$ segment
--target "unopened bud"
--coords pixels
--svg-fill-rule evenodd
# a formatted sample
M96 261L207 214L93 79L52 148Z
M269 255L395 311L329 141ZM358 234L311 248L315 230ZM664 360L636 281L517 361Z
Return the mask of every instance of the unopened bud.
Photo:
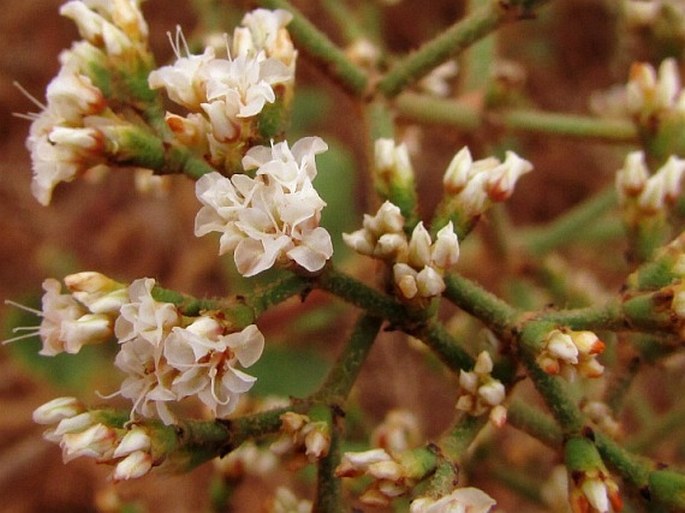
M33 413L33 421L38 424L48 425L52 424L56 424L64 419L71 418L85 411L84 405L77 399L73 397L61 397L52 400L38 407Z
M131 453L118 463L115 468L112 477L115 482L118 481L138 478L148 473L152 467L153 460L151 454L145 451L139 450Z

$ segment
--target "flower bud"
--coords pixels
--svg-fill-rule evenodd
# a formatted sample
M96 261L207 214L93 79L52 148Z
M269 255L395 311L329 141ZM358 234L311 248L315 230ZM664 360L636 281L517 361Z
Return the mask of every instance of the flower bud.
M48 425L52 424L56 424L64 419L72 418L85 411L84 405L77 399L73 397L61 397L52 400L38 407L33 413L33 421L38 424Z
M470 177L473 160L469 149L465 146L453 157L447 169L443 178L443 184L445 192L449 194L457 194L465 187Z
M80 456L86 456L101 459L111 456L115 448L116 436L116 432L112 429L102 424L98 423L79 433L69 433L64 435L61 440L60 445L63 450L63 460L66 463Z
M431 245L432 243L430 235L423 225L423 222L419 222L413 230L409 245L408 263L417 270L430 264L431 258Z
M451 221L437 232L436 240L431 247L431 261L439 268L443 270L448 270L455 266L458 261L460 253L460 249L457 235L454 231L452 222Z
M115 482L118 481L138 478L148 473L152 467L153 460L151 454L145 451L139 450L131 453L118 463L115 468L112 477Z

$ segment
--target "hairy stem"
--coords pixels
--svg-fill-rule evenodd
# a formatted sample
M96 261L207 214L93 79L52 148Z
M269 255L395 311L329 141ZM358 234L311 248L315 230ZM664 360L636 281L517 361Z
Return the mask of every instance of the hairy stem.
M314 61L322 66L331 78L341 85L348 93L358 97L363 96L366 92L368 80L365 72L360 69L347 58L343 51L331 42L329 38L318 29L298 10L287 0L258 0L262 6L272 9L285 9L294 16L288 26L288 30L297 46Z

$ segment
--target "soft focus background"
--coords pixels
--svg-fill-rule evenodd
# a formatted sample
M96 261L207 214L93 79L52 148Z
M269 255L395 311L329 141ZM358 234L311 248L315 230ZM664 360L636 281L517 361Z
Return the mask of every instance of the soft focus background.
M81 270L97 270L124 281L146 276L157 278L164 286L201 296L237 291L246 285L237 281L230 258L217 258L216 239L193 237L193 219L198 207L190 180L177 176L167 197L145 197L133 191L131 172L114 172L97 185L78 181L58 186L50 207L41 207L30 194L30 163L24 145L29 123L12 115L37 109L13 84L15 80L41 101L46 85L58 70L57 54L79 36L71 22L58 16L59 0L25 0L5 3L0 11L0 192L0 296L37 307L43 279ZM108 351L86 351L77 358L38 359L36 340L0 347L0 512L108 512L108 470L84 459L63 466L58 448L41 440L40 429L30 422L32 409L55 396L75 393L91 404L99 401L93 390L106 394L116 389L116 376L109 375ZM616 32L610 0L557 0L536 20L509 26L500 33L500 56L523 66L528 76L521 87L530 104L546 110L587 114L590 93L625 81L630 60L640 55L639 42ZM513 136L493 126L468 134L444 127L415 128L404 123L402 132L411 143L425 219L438 198L442 173L454 153L468 142L479 159L495 148L512 147L535 164L535 172L523 179L509 205L515 223L546 222L608 183L622 161L624 149L540 136ZM319 186L328 204L325 222L336 235L336 259L359 276L373 276L369 261L346 259L338 237L341 231L354 229L371 200L367 185L364 133L359 109L305 59L299 59L296 107L291 140L304 135L321 135L332 148L319 162ZM306 394L315 388L352 318L352 309L315 293L302 308L296 301L279 307L260 322L270 348L258 370L259 393ZM437 435L452 418L455 395L454 382L444 377L439 365L388 333L373 350L355 396L370 426L379 421L387 410L399 406L416 410L428 435ZM391 52L407 52L464 14L464 2L452 0L407 0L382 8L381 30ZM143 510L168 513L207 510L211 464L186 477L146 477L139 482L117 485L117 493ZM150 25L151 45L159 63L166 63L172 54L165 33L180 23L190 36L221 18L200 16L197 9L213 8L211 0L148 0L143 7ZM508 429L501 436L511 464L548 470L554 457L535 442ZM464 270L497 291L498 262L487 252L471 249L476 258L464 261ZM271 484L255 480L234 499L240 511L258 511L276 481L287 483L289 477L278 475ZM614 287L624 269L620 262L594 263L578 253L573 259L588 265L596 281ZM342 39L317 1L294 2L337 42ZM475 473L481 484L499 500L503 510L518 511L519 503L483 473ZM0 315L4 324L32 325L37 320L3 304ZM236 5L233 19L240 20L240 5Z

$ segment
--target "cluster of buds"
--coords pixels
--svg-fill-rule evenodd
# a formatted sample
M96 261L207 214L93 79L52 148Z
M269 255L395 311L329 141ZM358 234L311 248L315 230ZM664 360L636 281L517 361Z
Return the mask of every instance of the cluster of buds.
M679 0L623 0L623 6L626 22L631 26L638 27L642 29L648 28L659 34L660 38L681 39L685 34L685 5Z
M401 409L390 410L383 421L373 430L371 437L371 444L375 447L379 447L386 450L391 454L395 454L418 447L423 441L422 433L417 416L412 411Z
M219 254L234 251L234 259L238 272L245 276L254 276L278 263L282 265L293 262L308 272L319 272L333 253L330 235L319 223L322 209L326 204L311 183L317 172L314 156L327 150L326 142L317 137L307 137L297 141L291 149L285 141L267 146L253 146L243 158L241 163L245 171L255 170L255 178L242 174L236 174L229 179L216 172L204 175L196 182L196 194L203 206L195 219L195 236L201 236L211 232L221 233Z
M141 477L146 474L158 463L153 455L151 439L145 428L134 425L127 428L111 428L105 421L105 416L96 410L90 412L77 399L70 397L60 397L41 406L34 411L33 420L39 424L50 426L43 435L46 440L59 444L62 449L65 463L82 456L93 458L99 462L114 465L113 480L118 481Z
M506 421L507 414L505 406L502 404L506 396L506 389L500 381L492 377L493 363L488 351L483 351L479 355L472 371L460 371L459 381L462 393L459 397L456 404L457 410L463 411L473 416L480 416L489 411L489 420L497 427L503 426Z
M409 300L434 297L440 295L445 289L443 274L455 266L459 257L459 243L451 222L439 230L434 242L422 222L417 223L409 240L403 230L405 220L397 206L387 201L380 208L375 216L364 215L363 228L350 234L343 234L344 242L357 252L393 263L393 279L402 299Z
M379 448L360 452L345 452L340 464L336 470L336 477L351 477L368 476L374 480L366 489L360 497L361 502L370 506L383 507L388 506L392 500L408 492L414 485L419 476L413 475L408 465L403 464L399 455L394 457L383 449Z
M446 198L449 198L450 208L455 210L467 218L474 218L484 213L492 202L502 202L509 198L513 193L516 183L521 176L533 170L533 165L512 151L507 151L503 162L493 156L474 161L468 147L464 147L454 156L445 173L443 182Z
M453 512L476 513L488 513L496 503L494 499L480 489L472 487L456 488L449 494L439 498L421 497L414 499L411 503L409 513L436 513Z
M270 447L273 452L281 456L288 454L302 455L310 462L314 462L326 456L330 447L330 430L328 424L324 421L311 421L308 416L292 412L287 412L280 416L282 436L275 442Z
M15 332L23 331L23 334L5 341L10 342L29 337L40 336L42 343L41 355L54 356L63 352L74 354L79 352L83 346L101 343L111 339L114 333L114 324L120 309L128 297L127 287L99 273L93 272L82 272L65 277L64 282L71 293L63 294L60 281L49 278L43 282L42 310L34 310L14 303L8 302L37 315L42 318L39 326L15 328Z
M681 113L685 110L685 97L682 93L680 74L677 61L671 57L662 61L657 72L650 63L634 63L631 68L629 80L626 86L625 100L628 113L644 121L653 116L673 111Z
M593 443L586 438L574 437L567 441L565 447L565 461L570 477L570 487L569 500L574 513L617 513L622 510L623 504L616 481L612 478L601 459Z
M605 345L592 331L575 331L560 329L553 329L545 336L542 349L536 359L537 363L546 373L554 375L560 374L570 380L575 378L576 373L589 378L597 378L603 374L604 368L595 357L604 351Z
M166 424L174 423L175 419L167 403L195 396L217 417L225 417L234 411L241 396L252 387L256 379L241 370L254 364L260 357L264 347L264 337L255 324L236 332L223 320L208 313L197 317L182 317L173 304L156 301L151 295L155 280L147 278L134 281L129 288L129 302L121 307L121 314L115 325L115 334L121 345L114 364L127 375L121 387L121 395L134 401L133 411L147 417L157 416Z
M621 203L625 206L631 206L644 215L652 215L664 211L667 205L673 204L680 194L682 178L685 173L685 159L681 159L675 156L671 156L651 177L645 161L645 155L643 151L636 151L628 154L625 160L624 165L616 174L616 187Z
M183 116L171 113L166 116L167 124L180 141L208 158L218 168L233 172L243 155L247 144L277 136L283 123L275 123L279 127L274 133L261 133L262 129L274 123L259 123L267 104L278 106L270 115L287 112L293 89L296 53L285 27L292 17L287 11L258 9L246 15L242 21L242 26L235 29L230 46L226 35L228 58L218 58L213 47L207 47L202 55L192 55L179 29L173 49L177 57L176 63L151 72L149 76L149 86L153 89L165 89L170 99L190 112Z

